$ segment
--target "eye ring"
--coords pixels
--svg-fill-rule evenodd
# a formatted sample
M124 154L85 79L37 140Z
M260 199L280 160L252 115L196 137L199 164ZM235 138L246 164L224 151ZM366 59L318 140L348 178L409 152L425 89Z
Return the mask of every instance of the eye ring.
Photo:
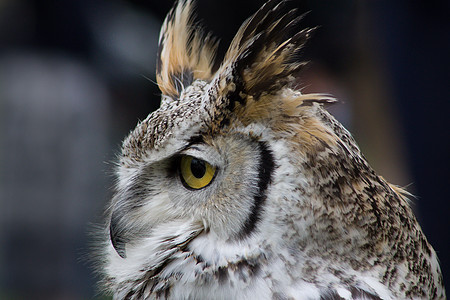
M186 188L193 190L198 190L204 188L210 184L214 179L217 172L217 168L211 165L205 161L188 155L182 155L179 164L179 173L181 181Z

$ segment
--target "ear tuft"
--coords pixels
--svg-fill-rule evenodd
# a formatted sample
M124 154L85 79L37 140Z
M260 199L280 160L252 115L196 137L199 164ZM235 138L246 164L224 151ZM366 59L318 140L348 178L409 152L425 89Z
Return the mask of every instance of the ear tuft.
M199 25L194 23L192 14L193 6L192 1L188 0L181 0L175 4L167 16L162 26L159 39L159 45L157 63L157 83L163 94L173 99L177 98L182 90L188 86L196 79L200 79L208 81L212 79L215 54L218 42L211 34L204 34L203 30Z
M263 94L275 93L287 85L294 79L294 75L307 63L299 61L299 54L302 48L315 29L305 29L298 32L298 24L304 15L297 16L297 9L288 10L285 5L287 1L271 0L264 5L242 25L232 42L226 54L225 59L218 73L228 78L232 78L234 83L242 93L258 98ZM228 75L231 71L232 76Z

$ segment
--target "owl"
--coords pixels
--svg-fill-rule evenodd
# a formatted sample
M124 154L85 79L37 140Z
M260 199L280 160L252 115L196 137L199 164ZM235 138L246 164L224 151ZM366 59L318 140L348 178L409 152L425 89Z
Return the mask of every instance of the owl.
M298 57L312 30L298 30L300 18L295 10L287 9L284 1L273 0L266 3L240 27L220 65L215 62L216 39L203 31L193 20L191 0L180 0L169 13L163 24L159 40L157 67L157 83L162 93L161 107L139 123L124 141L116 171L117 177L115 194L107 211L106 237L101 249L103 285L116 299L445 299L443 281L436 254L423 233L409 205L406 192L388 183L370 167L350 133L324 109L336 99L323 94L304 94L295 88L296 75L304 65Z

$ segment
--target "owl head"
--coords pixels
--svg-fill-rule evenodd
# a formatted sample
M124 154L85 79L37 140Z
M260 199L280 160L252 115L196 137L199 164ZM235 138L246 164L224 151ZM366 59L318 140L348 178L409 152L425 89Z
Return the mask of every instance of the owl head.
M154 230L182 220L199 230L226 240L244 238L255 230L263 212L268 192L282 164L278 157L286 154L282 142L300 133L304 135L302 143L305 148L329 143L328 129L321 125L313 113L323 104L335 101L330 97L315 94L304 95L292 89L295 84L295 75L305 64L298 61L299 53L312 31L307 29L293 34L301 17L294 17L295 10L285 14L284 7L276 1L269 2L242 25L232 42L219 69L214 71L216 41L210 34L206 34L192 22L192 2L182 0L167 16L160 33L157 66L157 82L162 92L161 107L137 125L123 143L118 175L117 193L113 202L110 228L112 244L120 256L126 257L128 244Z
M389 185L370 168L350 134L322 107L335 101L332 97L319 94L303 94L296 88L296 76L305 64L298 60L302 49L311 33L311 29L298 30L300 18L295 10L287 10L283 1L269 1L240 27L220 65L215 62L216 40L197 26L192 17L192 1L179 1L169 13L163 24L160 36L157 64L157 82L162 94L161 106L136 126L123 143L117 174L116 190L108 214L108 240L105 246L105 271L108 285L121 297L166 291L176 284L185 285L195 282L198 291L199 282L219 285L231 277L245 258L247 274L248 280L239 281L243 289L257 271L272 264L274 282L283 282L282 275L289 269L291 280L317 282L321 272L344 273L351 269L356 271L341 276L347 281L368 266L361 263L373 256L381 257L391 249L387 240L389 234L398 238L405 225L415 232L415 219L400 191ZM331 279L324 286L338 283L338 279ZM290 270L289 264L297 266Z

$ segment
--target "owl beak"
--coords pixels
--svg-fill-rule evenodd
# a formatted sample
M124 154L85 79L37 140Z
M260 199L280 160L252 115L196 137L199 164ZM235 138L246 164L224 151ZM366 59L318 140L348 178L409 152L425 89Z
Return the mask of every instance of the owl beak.
M111 217L111 219L109 228L110 238L112 245L118 254L121 258L126 258L126 251L125 249L126 241L123 235L119 229L120 228L117 215L114 211Z

